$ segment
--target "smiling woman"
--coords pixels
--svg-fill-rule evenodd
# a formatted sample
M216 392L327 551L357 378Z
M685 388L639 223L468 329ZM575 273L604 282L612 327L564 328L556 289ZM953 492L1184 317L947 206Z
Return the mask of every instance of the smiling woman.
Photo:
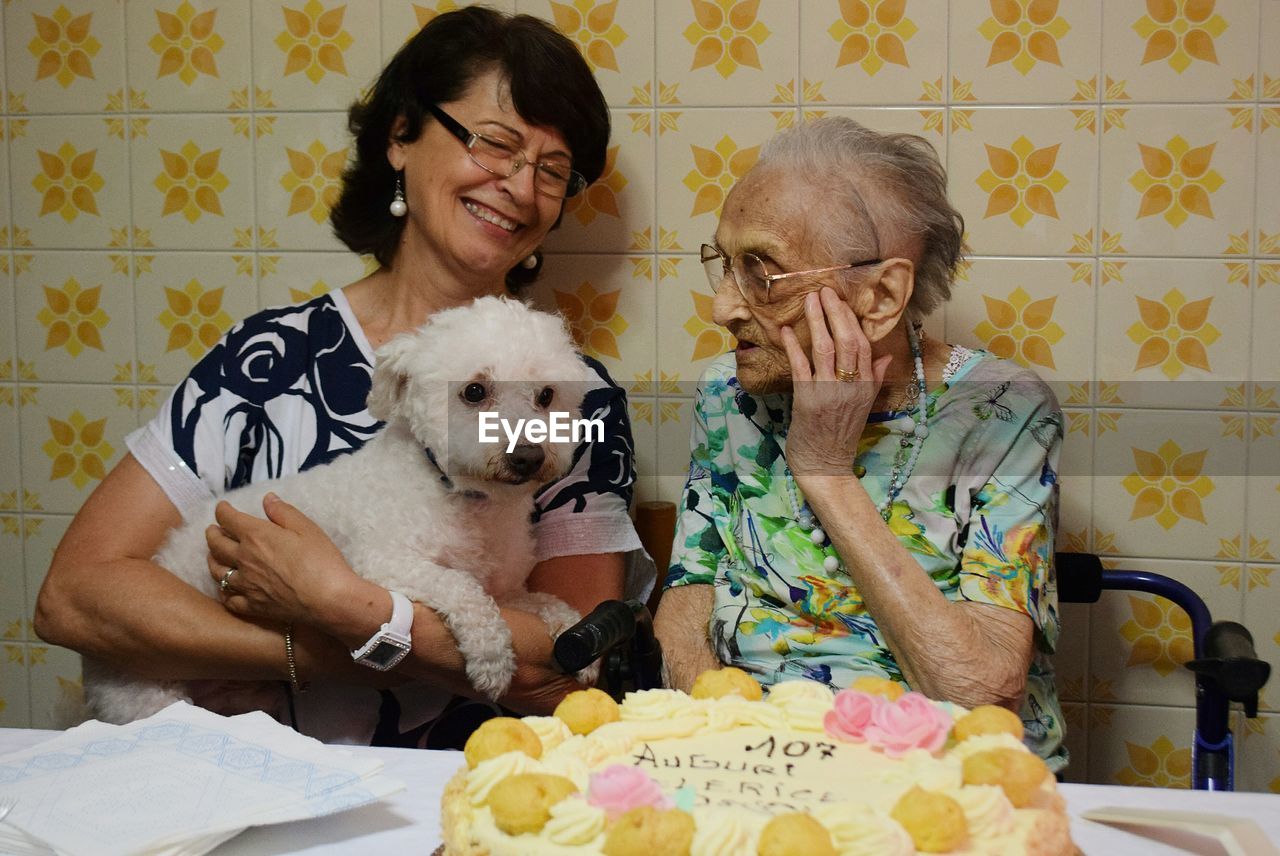
M439 209L426 196L420 199L430 213L448 219L448 208L469 202L473 216L494 215L518 232L521 219L509 205L516 200L469 199L462 193L466 182L491 181L472 150L450 141L460 127L506 143L536 163L558 157L590 183L602 174L609 131L609 116L602 94L574 46L541 21L523 15L497 24L465 9L463 15L441 15L405 46L381 73L367 99L351 110L350 125L357 142L357 156L344 177L344 192L332 214L336 234L355 252L373 254L384 267L393 266L403 233L415 222L415 187L429 183L442 184L453 174L452 198L443 190ZM515 288L536 278L538 268L516 265L523 258L515 255L506 272L508 287ZM402 170L409 216L402 219L390 216L387 209ZM524 224L526 233L545 231L559 218L561 203L555 199L549 224ZM532 182L532 176L517 169L506 181ZM437 157L414 164L411 155L417 151ZM449 128L434 111L442 109L453 122ZM428 146L414 148L425 134ZM419 210L416 219L421 222L428 212Z
M336 234L354 253L374 255L381 267L363 280L300 305L267 309L235 326L204 355L150 423L126 438L130 452L85 503L59 547L37 604L36 629L42 637L138 675L159 679L276 680L296 728L326 740L440 747L458 744L492 708L477 709L452 693L473 694L451 632L435 613L418 604L402 633L412 639L412 653L390 674L358 667L382 625L407 620L394 595L356 575L334 543L300 512L282 502L268 503L257 517L223 506L208 536L208 573L225 582L220 602L207 598L151 561L168 530L210 495L313 467L362 447L382 426L366 408L374 350L398 334L415 331L434 313L481 297L515 292L541 272L540 244L560 219L565 199L601 176L611 124L603 96L574 44L541 20L473 7L436 17L398 51L348 118L357 145L331 216ZM571 473L541 490L535 503L536 566L528 583L586 614L601 600L646 593L653 575L627 513L633 483L633 454L624 393L596 362L587 360L594 373L580 411L605 427L578 445ZM553 668L547 627L532 613L506 608L519 667L505 704L525 712L549 711L576 684ZM224 694L214 693L197 700L216 709L236 704ZM240 591L269 592L251 603Z

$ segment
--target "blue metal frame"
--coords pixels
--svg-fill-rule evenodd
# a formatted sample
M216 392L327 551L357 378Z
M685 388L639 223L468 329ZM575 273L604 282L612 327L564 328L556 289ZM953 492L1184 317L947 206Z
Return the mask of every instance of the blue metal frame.
M1205 676L1196 674L1196 723L1192 751L1192 787L1197 790L1230 791L1234 789L1234 754L1233 737L1229 727L1229 700L1213 680ZM1140 591L1166 598L1184 610L1191 620L1194 656L1198 659L1204 656L1204 639L1212 623L1210 613L1202 598L1185 584L1162 575L1143 571L1103 570L1101 580L1103 589Z

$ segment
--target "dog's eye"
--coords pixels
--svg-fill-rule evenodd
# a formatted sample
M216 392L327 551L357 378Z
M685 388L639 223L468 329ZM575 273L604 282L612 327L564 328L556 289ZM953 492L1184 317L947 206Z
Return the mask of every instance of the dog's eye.
M479 403L485 400L486 396L486 391L484 385L474 382L467 385L463 391L462 396L467 402L474 403Z
M544 387L537 396L536 402L539 407L545 408L550 406L554 398L555 390L551 387Z

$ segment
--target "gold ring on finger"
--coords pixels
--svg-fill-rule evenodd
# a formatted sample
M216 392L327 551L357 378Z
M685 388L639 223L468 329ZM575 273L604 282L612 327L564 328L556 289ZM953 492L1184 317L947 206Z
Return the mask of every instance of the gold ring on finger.
M219 584L222 592L228 592L230 589L230 580L237 569L234 567L230 567L223 576Z
M855 368L852 372L844 369L837 369L836 372L837 377L840 381L847 382L859 381L860 377L858 370Z

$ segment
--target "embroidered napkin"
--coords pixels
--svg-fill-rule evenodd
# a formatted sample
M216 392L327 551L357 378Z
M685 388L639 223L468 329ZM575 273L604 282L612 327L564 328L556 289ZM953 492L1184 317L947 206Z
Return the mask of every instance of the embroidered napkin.
M39 745L0 758L0 798L15 797L18 803L0 826L0 852L20 854L202 854L249 827L317 817L371 803L403 789L403 783L382 775L382 762L307 738L259 712L229 718L180 702L144 720L118 727L91 720Z

